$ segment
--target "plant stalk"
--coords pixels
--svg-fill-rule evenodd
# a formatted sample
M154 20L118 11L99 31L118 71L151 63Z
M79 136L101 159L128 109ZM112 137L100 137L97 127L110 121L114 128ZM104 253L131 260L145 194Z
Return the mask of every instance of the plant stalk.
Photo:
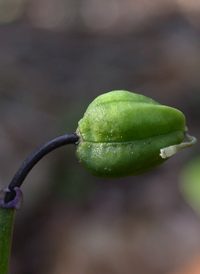
M7 274L8 272L10 256L11 246L13 230L14 221L15 209L13 208L8 208L10 209L0 207L0 273L3 274Z
M8 186L3 189L0 193L0 274L8 274L9 263L11 248L13 228L14 222L15 210L19 210L21 208L23 195L20 189L23 182L28 174L37 163L47 154L55 149L68 144L77 144L79 139L76 133L70 133L55 138L47 142L40 147L27 158L23 163L13 178Z

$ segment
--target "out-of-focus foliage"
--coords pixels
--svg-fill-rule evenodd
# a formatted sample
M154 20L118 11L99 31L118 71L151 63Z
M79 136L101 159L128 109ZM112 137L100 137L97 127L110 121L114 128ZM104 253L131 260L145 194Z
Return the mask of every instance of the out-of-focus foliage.
M198 14L200 10L200 6L198 1L177 0L154 0L150 1L146 0L141 1L135 0L82 0L75 1L71 0L0 0L0 23L5 24L19 20L24 17L28 18L33 26L43 29L47 29L57 31L61 31L83 29L93 32L111 32L123 34L148 25L148 22L157 17L168 15L171 11L176 11L183 15L187 21L197 27L200 23Z
M183 196L194 208L200 215L200 157L196 157L189 161L184 167L181 173L180 180L180 189Z

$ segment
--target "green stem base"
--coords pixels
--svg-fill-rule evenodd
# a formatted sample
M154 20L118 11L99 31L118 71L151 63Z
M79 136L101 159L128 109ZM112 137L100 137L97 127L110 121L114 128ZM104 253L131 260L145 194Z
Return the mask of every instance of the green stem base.
M0 207L0 273L3 274L7 274L8 272L10 256L11 246L12 239L13 229L14 220L15 210L12 208L9 209Z

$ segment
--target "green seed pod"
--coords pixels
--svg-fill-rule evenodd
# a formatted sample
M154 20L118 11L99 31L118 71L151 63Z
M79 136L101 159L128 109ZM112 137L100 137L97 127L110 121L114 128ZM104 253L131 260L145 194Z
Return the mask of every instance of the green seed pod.
M103 178L115 178L138 175L149 171L161 164L168 158L184 147L189 146L197 140L189 135L185 137L193 138L190 143L185 143L179 144L182 142L187 131L185 124L185 116L178 110L170 107L164 106L145 96L122 90L117 90L99 96L90 104L85 113L83 118L79 121L78 126L77 133L80 138L76 154L84 167L94 175Z

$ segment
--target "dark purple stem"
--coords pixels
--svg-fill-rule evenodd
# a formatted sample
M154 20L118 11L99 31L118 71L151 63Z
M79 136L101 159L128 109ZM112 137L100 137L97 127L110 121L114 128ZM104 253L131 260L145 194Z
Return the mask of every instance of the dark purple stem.
M23 163L13 178L8 187L8 191L6 192L4 200L4 204L7 204L13 200L14 200L17 193L15 188L19 189L23 182L26 177L32 168L47 154L57 148L68 144L74 144L78 143L79 138L76 133L70 133L58 137L51 140L47 142L40 147L27 158Z

